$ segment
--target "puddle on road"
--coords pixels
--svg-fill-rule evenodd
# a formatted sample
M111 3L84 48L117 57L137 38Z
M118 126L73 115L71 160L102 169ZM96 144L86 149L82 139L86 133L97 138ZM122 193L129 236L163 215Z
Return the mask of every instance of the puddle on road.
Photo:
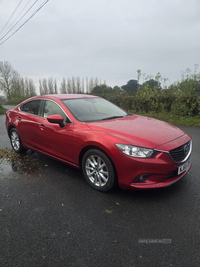
M2 162L0 164L0 174L8 173L12 172L12 167L9 165Z
M33 152L29 151L23 155L15 153L13 150L6 148L4 149L0 149L0 174L9 174L7 173L18 171L23 174L30 174L34 172L40 168L39 159L35 157Z

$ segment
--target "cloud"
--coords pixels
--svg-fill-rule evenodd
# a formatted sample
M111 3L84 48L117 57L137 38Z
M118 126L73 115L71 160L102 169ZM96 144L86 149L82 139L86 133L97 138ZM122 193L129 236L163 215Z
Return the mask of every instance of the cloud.
M49 1L34 17L6 42L1 46L0 57L3 61L8 60L22 76L34 77L35 81L39 79L52 76L60 81L62 76L66 78L73 76L88 77L98 77L106 80L108 85L113 86L117 84L121 86L131 79L137 77L136 69L142 69L143 73L155 75L159 72L173 81L180 79L181 71L187 68L194 69L194 64L199 64L200 31L200 18L198 12L200 5L199 0L193 0L189 2L185 0L170 1L146 0L100 0L96 1L90 0L75 0L70 2L62 0L60 1ZM0 17L0 27L5 24L16 5L14 0L8 1L4 0L1 4Z

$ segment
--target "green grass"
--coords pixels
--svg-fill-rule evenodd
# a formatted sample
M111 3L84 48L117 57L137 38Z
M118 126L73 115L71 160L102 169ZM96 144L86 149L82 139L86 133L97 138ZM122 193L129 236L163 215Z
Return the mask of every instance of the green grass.
M200 116L187 117L175 115L170 113L159 113L151 112L147 113L139 112L141 113L137 113L137 114L145 116L150 117L164 121L168 122L175 125L183 125L187 126L200 127Z
M1 106L0 107L0 115L6 114L6 110Z

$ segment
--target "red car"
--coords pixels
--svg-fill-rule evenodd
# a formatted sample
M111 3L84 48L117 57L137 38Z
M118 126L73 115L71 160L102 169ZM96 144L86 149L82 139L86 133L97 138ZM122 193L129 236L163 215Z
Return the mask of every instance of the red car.
M118 184L120 188L133 189L143 189L164 187L172 184L180 179L187 173L191 166L192 141L190 136L178 128L165 122L151 118L126 113L122 109L102 98L90 95L57 94L53 95L38 96L28 99L6 113L6 128L14 151L18 153L22 153L29 149L37 151L80 169L81 169L88 183L94 188L100 191L108 191Z

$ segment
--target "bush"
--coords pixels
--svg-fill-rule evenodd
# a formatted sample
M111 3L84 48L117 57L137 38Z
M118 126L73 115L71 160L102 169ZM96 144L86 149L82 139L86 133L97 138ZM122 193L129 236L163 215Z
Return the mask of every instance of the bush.
M2 115L6 113L6 111L0 104L0 115Z
M154 89L144 88L138 91L135 95L121 95L105 94L101 96L103 97L119 106L125 110L131 112L137 113L138 112L146 112L144 113L153 112L169 112L172 114L182 116L193 116L200 115L200 94L195 91L189 93L188 91L184 92L184 91L175 90L171 91L166 89L166 90L159 91Z
M22 102L28 98L26 97L22 97L18 98L14 98L10 100L9 99L6 103L6 105L16 105Z

